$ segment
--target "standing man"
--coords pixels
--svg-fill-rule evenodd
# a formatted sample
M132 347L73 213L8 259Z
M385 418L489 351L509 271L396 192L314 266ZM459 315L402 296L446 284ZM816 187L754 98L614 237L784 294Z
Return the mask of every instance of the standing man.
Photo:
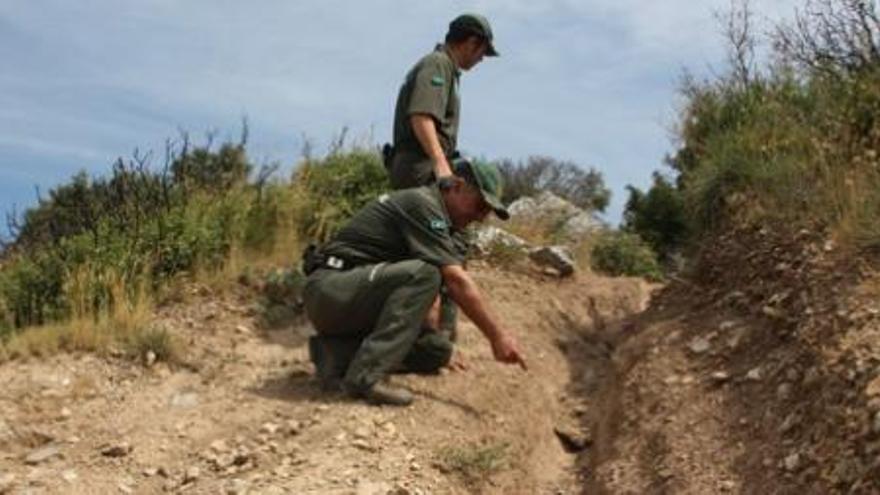
M463 268L464 250L456 234L473 222L482 221L491 211L504 220L510 216L500 200L501 176L493 165L456 158L453 162L453 174L441 183L398 191L383 195L363 208L321 249L306 255L304 269L308 276L303 296L306 313L318 334L309 340L309 353L324 388L341 388L349 394L375 404L408 405L413 401L410 392L383 383L383 377L394 371L434 372L448 363L453 353L452 343L441 335L437 327L440 288L442 283L451 298L477 326L489 342L496 360L527 367L515 338L504 328L483 297L475 282Z
M386 147L386 163L394 189L421 186L453 174L449 161L456 151L460 112L459 79L462 70L467 71L481 62L484 56L499 56L493 45L493 34L487 19L481 15L468 13L459 16L450 23L444 44L437 45L433 52L425 56L408 72L399 92L395 110L393 135L394 145L390 148Z

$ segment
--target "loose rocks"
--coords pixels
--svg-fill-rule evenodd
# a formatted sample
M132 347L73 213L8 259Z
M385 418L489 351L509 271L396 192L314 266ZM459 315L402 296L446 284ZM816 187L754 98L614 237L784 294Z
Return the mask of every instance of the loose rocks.
M48 445L33 451L26 456L24 460L27 465L36 465L50 460L61 455L60 448L56 445Z

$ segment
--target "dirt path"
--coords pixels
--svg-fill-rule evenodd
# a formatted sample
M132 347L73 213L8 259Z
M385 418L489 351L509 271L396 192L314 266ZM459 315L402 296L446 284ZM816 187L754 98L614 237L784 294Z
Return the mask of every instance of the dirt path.
M187 303L165 308L157 317L185 343L188 367L170 367L161 363L148 367L125 359L67 355L0 366L0 493L308 493L337 494L578 493L585 482L584 467L574 452L590 442L590 430L583 428L596 400L580 393L600 385L611 350L595 330L614 332L625 317L646 307L649 287L641 281L586 277L562 282L506 273L483 267L474 272L511 329L519 336L530 359L530 373L495 364L482 337L470 323L463 323L461 348L470 368L467 372L428 377L400 376L393 378L416 392L417 404L407 409L377 408L318 391L304 350L306 328L266 331L256 329L253 293L243 289L238 293L193 295ZM592 353L594 359L582 361L583 353Z

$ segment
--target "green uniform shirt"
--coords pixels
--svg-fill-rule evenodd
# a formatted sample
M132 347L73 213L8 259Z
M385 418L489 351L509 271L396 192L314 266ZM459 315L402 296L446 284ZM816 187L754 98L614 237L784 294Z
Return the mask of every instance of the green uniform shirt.
M356 265L419 259L435 266L460 265L464 263L467 248L459 231L455 230L451 223L439 190L435 185L397 191L383 195L360 210L336 235L322 250L323 254L336 256Z
M414 114L428 114L436 121L439 140L445 154L449 155L456 149L460 112L460 102L458 89L460 73L444 45L438 45L433 52L420 59L406 76L405 80L400 89L395 109L394 128L394 140L395 152L407 155L414 155L413 158L424 160L427 156L418 141L408 119Z

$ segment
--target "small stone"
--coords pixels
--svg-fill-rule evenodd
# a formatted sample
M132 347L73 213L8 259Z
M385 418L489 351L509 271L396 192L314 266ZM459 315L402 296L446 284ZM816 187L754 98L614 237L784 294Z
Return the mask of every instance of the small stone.
M235 329L236 333L244 335L251 335L253 332L250 328L244 325L237 325Z
M768 305L762 306L761 312L766 316L772 319L783 319L785 316L784 312L781 310Z
M188 409L197 407L199 404L199 395L193 392L182 392L173 395L170 400L170 404L172 408Z
M268 422L261 425L261 432L270 435L274 435L280 430L280 426L274 423Z
M421 470L421 465L416 462L412 462L410 465L410 470L414 472L417 472Z
M132 487L126 484L122 483L121 483L117 485L118 490L122 493L126 494L130 494L134 493L134 491Z
M72 412L69 408L65 407L64 407L60 410L59 414L60 418L64 419L68 419L72 416Z
M210 449L217 453L221 453L228 452L229 448L225 440L220 439L213 441L210 445Z
M302 431L303 427L302 422L295 420L289 420L286 424L286 433L292 436L298 435Z
M78 475L75 470L69 469L62 472L60 476L62 480L68 483L73 483L78 479Z
M357 486L356 491L356 495L387 495L391 489L391 486L383 482L361 481Z
M688 345L688 347L691 352L695 354L703 354L711 348L711 343L707 339L700 337L695 337Z
M133 448L130 444L126 442L121 442L123 443L106 445L101 449L101 454L107 457L113 457L115 458L127 456L131 452Z
M361 427L361 428L356 429L353 434L354 438L359 439L365 439L369 438L370 434L369 430L365 428Z
M729 480L725 480L720 483L721 490L725 492L729 492L733 491L736 487L736 483L733 481Z
M756 367L748 371L746 375L746 379L752 381L762 381L762 371L760 367Z
M718 372L713 372L710 376L713 381L719 383L723 383L729 380L730 376L727 372L721 371L716 371Z
M817 367L811 367L805 372L802 384L803 388L810 388L815 385L819 383L821 379L821 375Z
M781 400L786 400L791 398L793 392L793 388L792 384L788 383L781 383L777 389L777 397Z
M184 476L183 484L188 484L193 483L199 479L201 472L199 468L194 466L192 466L186 469Z
M232 479L226 487L225 492L228 495L244 495L248 490L249 486L248 482L242 479Z
M572 253L567 247L561 246L550 246L537 248L530 250L528 254L530 259L537 264L551 268L556 271L551 275L557 275L565 277L572 275L576 269L576 264Z
M793 453L785 458L783 464L786 471L791 472L796 472L800 468L801 464L801 457L799 453Z
M869 398L880 397L880 375L869 382L866 388L865 393Z
M798 416L794 413L788 415L780 426L780 432L784 434L792 430L799 422Z
M157 360L157 356L155 352L151 350L146 352L144 359L145 366L149 368L150 367L151 367L155 364Z
M160 469L152 467L148 467L143 470L142 473L145 477L152 477L157 475Z
M367 451L371 451L374 450L372 446L369 443L362 439L360 439L352 441L352 446L353 446L359 449Z
M589 432L561 425L554 428L554 432L565 450L570 453L580 452L586 449L592 442Z
M27 455L24 460L27 465L36 465L50 460L61 455L60 448L56 445L52 444L35 450Z
M4 419L0 418L0 443L8 441L14 439L16 435L15 432Z
M719 330L723 332L725 332L734 328L737 324L736 322L731 320L729 320L722 322L719 326Z

